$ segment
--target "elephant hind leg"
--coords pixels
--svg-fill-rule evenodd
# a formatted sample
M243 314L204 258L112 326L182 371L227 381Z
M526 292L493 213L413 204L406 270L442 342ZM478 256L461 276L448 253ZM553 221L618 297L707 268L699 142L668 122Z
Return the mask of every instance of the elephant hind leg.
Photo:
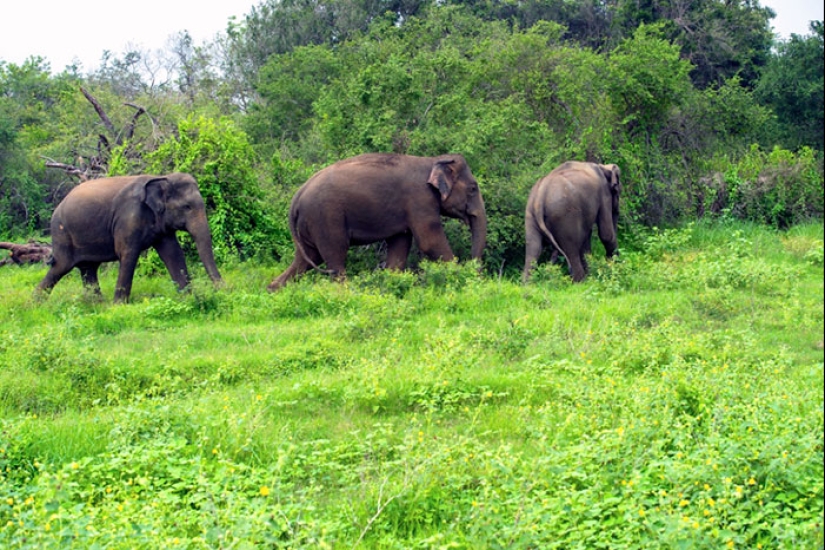
M586 261L583 254L579 253L575 254L569 254L568 259L570 272L573 282L580 282L585 278L588 269Z
M387 245L386 268L392 270L402 270L406 267L408 257L412 243L412 234L409 232L405 232L391 237L386 240Z
M55 258L47 273L38 285L36 291L41 292L49 293L53 288L66 274L70 272L74 265L68 262L56 260Z
M528 233L525 249L525 262L522 277L523 282L529 282L532 272L537 265L539 256L541 255L542 249L542 244L540 235L534 235L531 237Z
M309 269L310 265L303 257L301 254L296 254L295 258L290 266L267 286L267 291L272 292L278 290L284 286L290 281L296 277L304 273Z
M314 249L310 250L305 250L304 253L296 249L295 258L289 267L280 275L271 282L267 287L268 292L274 292L285 286L288 282L309 270L312 266L311 260L315 265L319 265L322 260L319 254ZM310 254L311 258L307 259L306 254Z
M77 266L80 271L83 284L95 293L95 294L100 295L101 291L99 284L98 275L99 263L84 263Z

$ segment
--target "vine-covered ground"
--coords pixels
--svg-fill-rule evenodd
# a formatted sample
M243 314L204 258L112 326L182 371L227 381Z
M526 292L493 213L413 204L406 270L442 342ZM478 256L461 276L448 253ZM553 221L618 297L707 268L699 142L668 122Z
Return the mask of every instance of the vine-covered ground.
M573 286L562 267L542 265L530 284L478 273L473 265L425 264L415 273L361 272L340 285L313 274L273 295L263 289L281 267L247 263L221 266L227 286L214 290L203 276L183 295L164 274L137 273L130 305L111 305L116 265L102 272L103 300L84 293L76 273L61 282L47 299L34 299L32 291L45 272L44 266L0 268L0 545L4 548L633 548L822 548L823 501L823 226L807 225L780 232L738 223L653 232L610 264L596 243L588 280Z

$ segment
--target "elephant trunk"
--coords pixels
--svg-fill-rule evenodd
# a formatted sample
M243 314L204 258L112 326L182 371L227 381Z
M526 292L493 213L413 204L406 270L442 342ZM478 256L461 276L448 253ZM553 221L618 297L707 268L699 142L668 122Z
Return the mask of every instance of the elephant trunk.
M187 230L193 238L195 242L199 256L209 276L213 282L218 283L223 282L214 258L212 237L205 215L205 214L187 224Z
M486 214L482 205L480 213L469 216L469 225L472 237L472 241L471 254L472 258L481 261L483 252L486 246L487 232L487 223Z

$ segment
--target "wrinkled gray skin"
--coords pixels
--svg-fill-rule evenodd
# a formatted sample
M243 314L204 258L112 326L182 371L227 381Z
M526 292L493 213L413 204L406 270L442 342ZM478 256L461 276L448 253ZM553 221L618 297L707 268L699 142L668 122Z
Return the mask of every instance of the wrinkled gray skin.
M207 221L204 202L194 178L190 174L175 173L162 176L143 175L106 178L87 181L74 188L56 208L51 221L53 256L50 269L37 288L48 293L60 279L75 267L80 271L83 283L99 294L98 270L101 263L118 260L120 264L114 297L115 302L127 301L130 295L133 277L138 258L142 251L151 247L155 249L181 290L189 284L189 276L182 249L175 235L177 230L186 230L192 237L208 274L215 283L222 281L213 256L211 233Z
M486 244L487 221L484 204L478 185L462 155L445 155L437 157L419 157L396 154L365 154L336 162L313 175L296 193L291 203L289 222L296 250L293 263L268 286L268 290L275 291L297 276L325 262L328 273L338 278L345 277L345 260L349 246L387 241L386 267L390 269L405 269L413 238L420 251L430 259L450 261L454 258L443 228L441 216L456 218L469 225L472 236L472 257L480 259Z
M590 252L590 241L593 225L597 224L599 236L610 259L617 251L617 226L619 213L620 169L614 164L604 165L592 163L570 161L559 166L535 184L529 196L525 214L526 246L523 278L527 282L544 245L554 246L566 259L574 282L582 281L587 272L585 254Z

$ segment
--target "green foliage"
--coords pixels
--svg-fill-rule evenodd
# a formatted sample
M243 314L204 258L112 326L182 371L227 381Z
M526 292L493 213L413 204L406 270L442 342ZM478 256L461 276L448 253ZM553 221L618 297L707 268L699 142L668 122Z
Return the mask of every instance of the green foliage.
M279 56L273 56L260 72L256 91L261 99L252 105L249 116L244 118L244 123L253 142L258 144L279 143L285 140L294 140L300 137L306 130L307 125L311 124L313 103L317 100L325 86L338 77L340 61L329 48L318 46L299 47L289 53Z
M261 178L266 217L247 204L226 217L220 200L214 204L223 235L218 251L240 251L239 257L289 254L289 237L282 219L288 199L309 173L340 158L368 151L391 151L427 156L457 151L467 157L488 198L490 270L514 272L521 262L523 205L531 184L562 162L571 159L618 163L623 171L623 233L634 224L665 226L703 215L716 201L701 182L714 157L737 157L754 142L768 150L792 134L817 151L823 146L797 124L820 119L803 113L819 111L795 96L817 99L816 85L807 83L817 64L805 62L822 43L819 35L795 39L778 49L754 94L758 71L768 61L770 9L750 4L702 1L689 6L536 2L496 6L488 3L348 3L267 2L253 9L242 24L232 23L214 50L196 47L184 32L171 48L178 66L168 80L149 82L140 66L154 62L146 53L107 54L100 70L85 79L74 73L49 77L41 59L21 68L3 65L6 94L0 102L3 167L0 219L17 234L46 229L50 210L69 188L61 172L39 168L44 157L68 164L100 155L112 173L142 173L165 164L152 151L178 146L178 120L219 120L228 113L249 136L242 141L258 155L235 161ZM130 140L111 134L76 86L92 92L118 130L137 122ZM466 233L448 228L460 257L467 252ZM801 87L784 85L787 68ZM229 201L244 202L257 194L244 192ZM210 62L210 50L224 53ZM99 140L99 135L109 135L109 146ZM146 109L139 117L132 106Z
M738 162L729 164L725 171L724 183L727 191L724 197L725 211L736 217L781 228L786 228L807 220L823 218L823 160L821 155L808 148L803 148L796 154L776 146L768 153L757 146L753 146Z
M634 33L632 38L627 39L614 50L610 57L612 71L609 78L610 96L620 122L632 136L640 129L654 136L666 120L671 108L680 103L690 87L688 76L690 63L680 58L678 47L661 38L661 27L641 25Z
M825 28L822 21L811 21L811 34L806 36L792 35L790 39L777 45L776 51L769 60L756 87L756 94L763 103L773 108L778 120L780 144L789 149L795 150L802 146L809 146L821 151L825 150L825 124L823 120L822 113L825 108L825 92L822 75L825 70Z
M225 258L230 254L236 254L241 258L265 257L270 255L274 248L274 242L279 236L275 231L273 223L262 203L262 192L254 171L254 155L245 135L227 118L216 120L194 115L179 122L177 138L166 141L156 150L147 155L150 173L166 173L176 171L191 173L196 179L207 206L207 212L217 257Z
M61 181L52 174L45 174L38 154L46 154L52 158L61 158L50 154L50 150L43 146L56 138L59 123L53 120L54 115L69 94L75 79L65 75L50 77L48 64L41 58L33 57L20 65L0 63L0 235L13 236L27 236L47 225L51 216L50 206L51 192L50 186Z
M808 261L810 250L822 249L823 225L811 224L780 233L758 225L727 221L645 232L615 262L594 262L594 273L580 285L550 278L528 284L484 277L474 266L423 262L419 272L369 272L339 284L311 274L271 295L264 291L271 271L249 263L224 269L227 287L215 291L207 281L196 281L192 293L178 294L165 274L135 280L132 304L115 305L81 293L79 278L70 278L44 302L30 299L43 267L0 269L4 298L0 310L0 544L9 548L109 547L128 548L241 546L399 548L595 548L602 547L779 548L815 547L821 537L823 440L822 264ZM100 274L104 289L114 285L115 269Z
M264 96L247 117L248 128L263 128L261 150L277 150L280 157L297 161L296 171L371 150L426 155L462 152L482 185L488 209L488 269L511 273L519 269L523 256L523 206L532 183L563 161L573 159L618 163L623 170L623 217L627 224L666 225L685 219L710 196L691 176L704 170L707 157L722 146L735 148L758 135L769 116L736 77L700 92L690 87L690 62L680 57L679 46L664 39L666 28L661 24L641 26L606 56L562 43L563 27L544 21L524 31L493 21L483 21L459 7L432 7L425 17L410 17L402 25L376 24L365 37L356 37L333 50L323 47L301 48L289 54L272 58L257 87ZM449 238L460 258L468 255L467 235L448 224ZM285 201L275 201L277 210L285 212ZM298 183L283 191L291 196ZM283 118L286 111L295 116L288 121Z

